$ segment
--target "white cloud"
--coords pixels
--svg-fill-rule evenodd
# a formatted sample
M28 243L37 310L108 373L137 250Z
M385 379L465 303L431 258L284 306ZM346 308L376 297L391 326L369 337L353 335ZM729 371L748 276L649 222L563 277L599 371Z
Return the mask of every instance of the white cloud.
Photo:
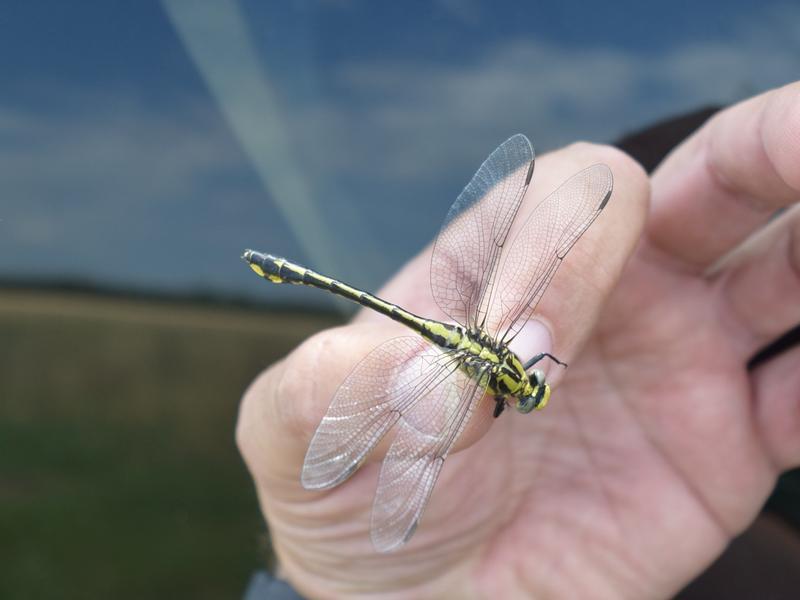
M761 13L761 20L741 22L731 38L701 40L676 46L660 54L638 54L612 47L579 48L526 39L513 39L500 43L473 61L459 64L377 59L354 60L339 66L335 75L336 85L348 90L348 97L371 99L357 106L320 100L290 112L296 130L305 131L308 146L316 150L311 159L318 170L330 176L368 177L400 183L410 178L432 180L450 168L474 159L474 148L491 149L505 135L520 131L528 132L537 148L551 148L577 139L608 140L650 121L709 103L726 104L787 81L787 73L800 73L800 8L789 5Z
M660 53L636 54L618 47L574 47L527 38L506 39L460 63L361 57L340 62L324 75L313 71L314 65L298 64L295 70L325 92L284 106L286 81L271 78L249 54L240 61L216 65L232 76L243 74L243 86L221 78L220 113L207 98L186 97L155 106L138 100L137 91L52 89L38 95L55 99L43 109L0 101L0 269L18 269L24 253L27 265L50 263L52 254L40 260L26 253L33 248L62 251L71 268L110 272L97 256L111 241L131 255L127 269L160 270L169 282L185 264L164 262L163 255L139 260L137 252L156 252L153 230L162 230L157 241L202 248L213 228L217 246L205 248L207 264L187 265L181 276L204 280L222 277L210 261L234 251L219 246L231 241L268 239L276 251L290 247L292 231L271 212L259 226L252 214L240 214L266 197L249 165L261 165L262 184L281 194L287 215L298 206L297 186L279 185L288 173L307 188L310 207L336 236L336 255L315 236L304 245L307 256L325 255L338 266L336 274L346 278L350 267L372 284L385 274L381 266L365 277L365 262L394 253L389 262L412 252L435 228L433 216L445 214L448 198L431 207L432 190L457 190L478 163L502 138L518 131L528 133L539 151L578 139L607 140L649 121L712 102L726 103L785 82L786 73L800 73L800 8L788 5L741 24L730 38L706 39L677 45ZM236 139L220 115L233 119L252 141L249 146ZM263 103L264 94L252 93L268 84L276 102ZM456 17L468 23L476 16L469 6ZM445 10L458 11L462 5L440 0ZM207 31L197 44L207 49ZM426 228L416 239L409 231ZM294 76L284 64L283 77ZM192 210L203 203L212 210Z
M3 216L6 226L5 236L11 236L21 243L41 243L48 239L56 241L60 231L71 235L68 225L78 219L97 222L120 218L121 209L131 217L145 215L194 198L203 199L202 183L212 174L240 167L242 159L216 115L200 103L189 98L166 110L154 110L132 100L131 96L117 92L76 93L61 89L60 96L65 100L56 113L0 106L0 131L6 143L0 144L0 179L3 183Z

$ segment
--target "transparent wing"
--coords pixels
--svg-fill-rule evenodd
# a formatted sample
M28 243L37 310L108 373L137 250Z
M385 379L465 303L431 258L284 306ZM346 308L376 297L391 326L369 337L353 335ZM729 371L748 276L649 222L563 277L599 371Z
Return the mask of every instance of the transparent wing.
M517 134L505 141L485 161L451 207L435 243L431 263L431 288L437 304L454 321L472 328L479 326L485 317L498 262L510 228L532 176L534 160L533 149L525 135Z
M322 489L336 486L347 479L360 465L368 454L392 426L422 398L428 395L435 395L437 389L458 366L452 354L439 349L418 336L403 336L386 341L360 361L338 389L308 448L301 475L302 485L307 489Z
M495 338L508 342L516 335L534 311L557 269L568 252L599 214L609 200L613 187L613 178L609 167L603 164L596 164L577 173L541 202L533 211L511 245L502 267L502 272L486 324L486 331Z
M371 535L373 544L378 551L388 552L405 543L413 534L429 499L444 462L455 441L463 431L484 393L484 387L479 384L477 379L471 379L458 370L441 386L438 401L421 403L408 415L401 420L396 436L382 465L371 518Z

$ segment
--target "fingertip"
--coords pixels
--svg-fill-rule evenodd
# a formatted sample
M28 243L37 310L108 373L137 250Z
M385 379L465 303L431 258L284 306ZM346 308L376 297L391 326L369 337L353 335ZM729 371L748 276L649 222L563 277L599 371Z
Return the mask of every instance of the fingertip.
M552 154L553 166L562 177L593 164L606 164L614 181L611 197L595 221L569 252L537 308L536 316L548 325L552 336L553 353L569 364L593 328L602 308L619 281L623 271L641 236L649 206L650 194L649 178L641 165L622 151L611 146L579 142ZM552 373L557 380L561 373Z
M265 424L271 420L269 416L273 404L272 393L275 378L280 376L283 366L283 361L279 361L258 375L244 392L239 407L235 429L235 442L243 459L255 477L259 471L260 459L269 449L269 437L265 436Z
M605 166L611 179L612 191L604 207L602 216L607 222L610 218L608 214L613 213L615 219L625 224L627 231L633 233L633 238L638 239L639 233L643 227L650 200L650 178L642 165L625 152L611 145L580 141L569 145L552 154L571 166L573 172L591 165L600 168Z
M755 400L755 412L763 442L772 462L778 472L796 468L800 465L800 379L800 347L796 347L757 367L753 373Z
M312 336L304 341L286 357L266 369L252 382L243 395L236 427L236 442L243 457L254 474L270 470L279 462L285 465L294 465L294 471L301 464L310 438L325 409L325 382L331 379L323 377L330 364L324 358L336 352L335 343L335 330L326 330Z
M634 234L632 238L636 239L643 226L649 205L650 195L650 178L642 165L620 149L606 145L596 148L602 160L610 169L613 183L613 191L605 212L612 208L619 219L621 217Z
M307 339L285 358L267 369L253 381L243 396L236 428L236 443L252 471L253 465L274 467L279 463L293 472L298 470L304 459L307 448L337 389L357 363L382 342L391 337L394 330L391 326L377 326L373 324L350 325L321 331Z
M628 181L635 181L646 187L648 183L648 175L641 164L624 151L614 146L607 144L601 144L584 141L579 141L566 146L557 152L569 157L571 161L583 164L587 166L596 163L607 165L615 178L619 177Z
M800 193L800 170L797 166L800 155L800 82L794 82L783 87L768 95L766 105L763 109L762 141L765 153L779 179L783 182L788 189L790 195Z

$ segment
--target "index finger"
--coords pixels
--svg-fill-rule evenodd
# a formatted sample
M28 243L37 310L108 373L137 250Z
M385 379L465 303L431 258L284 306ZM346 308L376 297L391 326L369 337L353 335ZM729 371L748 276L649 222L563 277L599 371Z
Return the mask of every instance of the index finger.
M733 248L760 226L778 209L797 201L800 197L800 99L800 81L765 93L738 104L715 115L697 132L672 152L657 169L652 178L652 203L645 233L652 245L691 271L702 272Z

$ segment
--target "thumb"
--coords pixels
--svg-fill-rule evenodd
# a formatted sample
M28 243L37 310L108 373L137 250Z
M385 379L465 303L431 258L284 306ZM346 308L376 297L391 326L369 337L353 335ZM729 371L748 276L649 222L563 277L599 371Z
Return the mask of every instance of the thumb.
M245 392L240 407L236 430L236 443L253 477L259 485L267 485L272 491L278 486L301 491L300 474L311 436L320 422L338 387L348 374L364 356L386 339L408 333L404 328L391 322L384 324L352 324L323 331L306 340L284 359L274 364L260 375Z

